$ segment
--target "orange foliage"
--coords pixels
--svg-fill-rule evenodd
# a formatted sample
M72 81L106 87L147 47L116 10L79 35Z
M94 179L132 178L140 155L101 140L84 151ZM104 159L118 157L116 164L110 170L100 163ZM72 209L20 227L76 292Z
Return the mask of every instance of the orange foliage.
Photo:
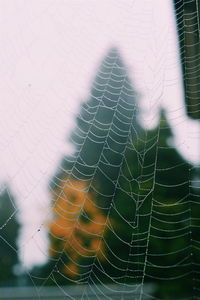
M93 257L96 256L101 260L103 260L105 256L101 254L104 253L104 244L101 236L104 234L106 218L100 209L96 206L94 194L87 192L87 182L79 181L72 180L68 184L64 183L60 190L54 191L53 198L55 200L55 204L53 212L54 214L54 220L49 224L50 232L55 238L53 239L60 239L59 245L60 249L54 249L56 245L51 245L51 249L50 251L52 256L56 256L59 252L64 251L67 255L69 259L64 268L64 273L72 277L76 277L79 273L79 269L76 264L83 258Z

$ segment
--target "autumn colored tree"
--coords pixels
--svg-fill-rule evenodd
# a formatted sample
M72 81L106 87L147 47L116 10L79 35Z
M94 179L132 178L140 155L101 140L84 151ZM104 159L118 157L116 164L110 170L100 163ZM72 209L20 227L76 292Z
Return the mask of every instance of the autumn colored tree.
M95 194L87 191L88 187L88 183L83 181L76 181L75 180L62 184L61 189L53 191L53 199L55 202L53 209L53 220L49 223L50 239L50 257L57 259L61 259L63 263L60 268L59 271L71 278L81 278L82 274L87 272L88 267L88 263L91 257L97 256L101 260L103 259L102 252L104 252L104 246L102 238L101 238L105 230L105 225L106 219L102 212L96 205Z

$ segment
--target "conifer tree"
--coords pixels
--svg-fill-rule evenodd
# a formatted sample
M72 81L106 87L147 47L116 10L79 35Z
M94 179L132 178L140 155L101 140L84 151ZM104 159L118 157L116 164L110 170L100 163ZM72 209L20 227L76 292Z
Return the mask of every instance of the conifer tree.
M91 207L99 207L88 216L87 205L87 200L83 206L82 210L78 211L77 224L85 221L88 225L82 224L83 229L89 227L97 227L96 216L92 214L98 213L100 219L104 221L100 227L106 227L105 225L108 221L110 208L117 190L119 176L123 165L124 155L128 144L132 144L132 139L137 139L141 129L138 120L138 108L136 100L137 95L133 88L129 78L127 69L119 53L118 49L112 47L106 55L100 65L90 91L89 97L81 106L80 111L76 119L76 126L71 135L71 141L75 147L75 153L70 157L63 158L62 166L54 178L52 188L54 192L53 201L61 201L57 199L70 199L70 186L72 182L85 187L84 190L87 199L89 198L92 202ZM67 249L63 250L61 255L60 244L63 248L63 236L61 241L60 237L55 235L56 221L59 217L55 211L50 227L50 260L48 266L45 267L47 272L51 269L55 269L55 278L59 283L67 282L67 276L61 277L56 273L56 269L63 270L61 265L64 261L66 265L71 261L65 255L70 255ZM87 266L94 265L91 271L91 277L93 273L101 275L96 267L95 258L81 259L77 256L77 264L84 266L81 268L74 268L75 264L73 264L74 273L83 273ZM85 237L85 254L88 254L88 250L95 239ZM81 229L79 225L79 230L74 230L72 236L81 234ZM94 253L96 258L106 254ZM106 228L101 232L101 236L106 234ZM58 263L53 262L56 258L56 248ZM104 245L99 248L99 252L104 249ZM71 272L71 278L74 278Z
M62 170L56 175L59 178L70 176L76 179L91 180L98 183L99 193L103 186L105 191L110 188L110 182L117 179L119 167L122 161L123 154L126 147L127 143L131 136L137 136L140 127L137 121L138 112L138 108L136 100L137 95L133 88L129 78L127 69L119 53L118 49L111 48L101 63L98 69L97 74L92 84L89 99L83 102L79 113L76 119L76 126L71 135L71 141L75 147L75 154L71 157L65 157L62 164ZM105 173L110 179L110 181L106 180Z
M7 187L0 195L0 271L0 286L11 285L16 285L16 276L14 272L14 266L19 262L18 260L17 247L17 243L16 243L19 230L19 224L16 217L16 209L13 197Z

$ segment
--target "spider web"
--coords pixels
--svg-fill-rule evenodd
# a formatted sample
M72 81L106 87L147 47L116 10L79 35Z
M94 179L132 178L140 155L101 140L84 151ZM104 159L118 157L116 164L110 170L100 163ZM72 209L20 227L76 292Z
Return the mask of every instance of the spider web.
M98 69L86 102L82 103L70 141L75 146L72 155L65 156L49 185L51 199L50 214L31 237L31 239L45 227L49 232L49 251L47 264L41 268L27 272L32 285L39 285L38 298L43 296L43 287L47 285L56 285L65 299L139 299L199 299L200 292L199 283L199 268L200 264L199 253L199 166L185 160L176 149L171 126L174 118L177 128L184 111L182 107L167 114L164 109L167 105L163 102L162 95L165 86L174 84L173 79L168 82L157 67L153 72L156 79L152 82L145 82L151 109L155 115L155 104L159 103L157 110L159 115L157 124L153 128L145 127L140 103L139 86L135 87L129 77L129 73L118 49L113 47L106 54ZM175 1L176 15L180 39L180 52L182 61L187 111L191 118L199 119L199 50L199 28L198 1ZM0 230L6 228L18 210L9 195L14 210L1 225ZM171 68L170 61L164 62L160 53L161 69ZM191 135L190 128L186 128L185 137ZM199 135L193 132L193 139L198 139ZM3 236L5 242L12 246L12 243ZM153 13L147 6L146 13Z

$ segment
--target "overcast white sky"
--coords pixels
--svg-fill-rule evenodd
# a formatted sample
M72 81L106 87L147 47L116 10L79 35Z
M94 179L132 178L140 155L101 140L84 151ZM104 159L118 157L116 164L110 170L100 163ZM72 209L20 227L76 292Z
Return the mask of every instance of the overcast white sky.
M0 126L0 181L9 183L16 198L20 214L20 220L24 225L21 234L19 243L21 248L20 255L22 262L27 266L44 261L47 247L45 223L49 205L48 182L57 169L59 163L63 155L70 152L70 146L66 141L74 122L74 117L81 101L87 98L92 78L95 74L97 66L111 45L117 46L121 52L137 90L141 96L141 107L148 112L143 114L143 122L150 126L155 125L155 117L156 108L161 104L167 109L170 122L176 135L176 142L182 155L193 162L199 162L199 122L186 119L183 99L183 95L174 19L171 0L162 1L158 0L51 0L1 0L0 5Z

